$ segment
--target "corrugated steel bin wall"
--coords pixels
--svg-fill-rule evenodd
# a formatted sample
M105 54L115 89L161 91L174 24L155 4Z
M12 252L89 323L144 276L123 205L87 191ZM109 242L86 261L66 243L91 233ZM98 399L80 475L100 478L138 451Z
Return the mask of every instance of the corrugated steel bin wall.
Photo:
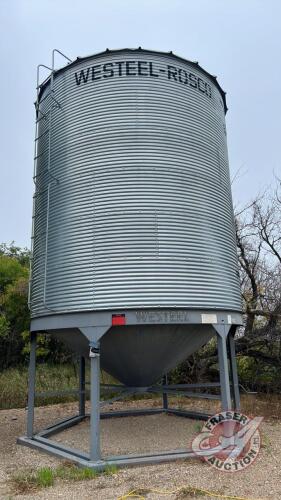
M176 60L172 55L131 50L119 52L110 52L82 60L54 76L54 101L50 95L50 84L46 84L41 94L40 110L47 118L40 120L35 202L34 241L31 306L33 316L54 312L159 307L241 310L227 150L224 104L220 90L211 77L193 64L183 60ZM48 117L52 105L51 137Z

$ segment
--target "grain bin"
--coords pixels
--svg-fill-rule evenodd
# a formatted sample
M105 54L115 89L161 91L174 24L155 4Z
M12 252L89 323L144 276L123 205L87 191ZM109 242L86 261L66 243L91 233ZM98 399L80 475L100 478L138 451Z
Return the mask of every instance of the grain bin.
M241 307L228 162L225 120L226 106L225 95L216 79L195 63L167 53L137 49L125 49L105 52L76 60L51 75L40 88L37 105L37 123L33 247L30 301L33 330L51 331L80 354L88 353L89 338L81 328L108 326L101 339L101 364L108 372L127 385L144 386L154 383L164 374L209 340L215 333L214 324L238 325L241 321Z
M38 65L38 77L42 66L52 71L43 85L38 83L34 173L35 189L33 217L33 254L30 279L31 337L27 422L27 435L18 439L19 443L97 470L103 469L109 465L118 466L153 463L195 456L193 450L185 449L105 457L100 448L100 418L164 413L191 418L208 419L208 414L170 406L168 394L221 399L223 410L239 409L240 402L234 342L236 327L241 324L241 308L227 152L225 120L226 104L225 95L216 79L196 64L169 53L135 49L109 51L71 61L65 68L55 71L55 54L64 55L55 49L52 54L52 66ZM34 434L34 398L47 396L35 392L36 346L38 331L54 335L80 355L79 387L71 391L79 396L79 413ZM217 336L219 382L170 385L165 374L161 385L161 377L213 337ZM111 401L142 392L162 394L163 407L101 412L100 388L116 393ZM72 448L49 437L83 421L90 417L89 452ZM86 355L90 361L89 385L91 408L87 415L85 402L87 391L85 365ZM100 384L100 362L102 367L122 384ZM220 394L214 393L220 387Z

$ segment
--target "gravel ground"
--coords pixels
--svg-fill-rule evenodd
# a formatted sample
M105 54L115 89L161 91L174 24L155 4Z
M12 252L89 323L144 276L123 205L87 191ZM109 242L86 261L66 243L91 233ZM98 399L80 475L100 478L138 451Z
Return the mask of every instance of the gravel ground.
M281 499L281 423L279 419L269 418L262 423L263 446L255 464L243 472L228 474L217 471L199 460L187 460L158 465L122 469L110 476L100 476L92 480L76 482L58 480L53 487L43 489L24 495L17 494L11 486L10 479L15 472L37 469L44 466L56 467L60 464L59 460L34 450L16 445L16 438L24 434L26 413L23 409L0 411L0 498L39 499L55 499L60 498L75 499L114 500L136 488L145 488L165 490L172 490L186 486L194 486L218 492L225 495L237 495L251 499ZM191 437L196 434L197 426L196 421L163 415L130 417L102 420L102 449L104 454L130 453L189 446ZM62 405L55 405L36 409L36 424L41 428L76 411L76 405L70 403ZM88 423L86 422L57 435L56 439L87 450ZM133 406L150 407L157 404L156 400L143 400L138 402L122 403L116 403L110 407L116 409ZM158 493L147 493L146 499L177 499L176 493L163 496ZM202 500L216 498L203 495ZM199 401L196 408L201 407Z

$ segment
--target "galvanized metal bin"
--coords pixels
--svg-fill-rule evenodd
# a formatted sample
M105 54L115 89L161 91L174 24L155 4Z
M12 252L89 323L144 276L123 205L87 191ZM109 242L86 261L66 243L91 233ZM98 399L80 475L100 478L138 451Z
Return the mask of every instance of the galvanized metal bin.
M217 82L198 65L169 54L150 51L125 49L120 51L111 51L77 60L54 74L52 91L50 78L43 86L39 98L40 118L37 155L31 309L33 317L57 312L144 308L198 308L240 311L240 291L238 279L225 124L225 96Z

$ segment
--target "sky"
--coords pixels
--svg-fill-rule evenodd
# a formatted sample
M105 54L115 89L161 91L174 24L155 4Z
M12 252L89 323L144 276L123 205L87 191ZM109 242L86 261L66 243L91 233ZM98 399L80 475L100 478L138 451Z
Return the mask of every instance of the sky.
M263 192L274 180L275 175L281 175L281 83L281 67L280 63L281 45L281 0L73 0L0 0L0 51L2 68L0 82L1 107L0 132L1 157L0 166L0 243L14 241L17 245L30 247L31 222L33 186L34 123L35 119L34 105L36 90L36 69L39 62L50 66L52 48L59 49L72 59L102 51L106 48L139 47L163 51L171 51L191 61L198 61L203 68L217 76L220 84L227 93L228 114L226 118L227 124L230 170L233 181L233 199L235 207L242 207L257 195ZM57 58L57 68L65 65L65 61Z

